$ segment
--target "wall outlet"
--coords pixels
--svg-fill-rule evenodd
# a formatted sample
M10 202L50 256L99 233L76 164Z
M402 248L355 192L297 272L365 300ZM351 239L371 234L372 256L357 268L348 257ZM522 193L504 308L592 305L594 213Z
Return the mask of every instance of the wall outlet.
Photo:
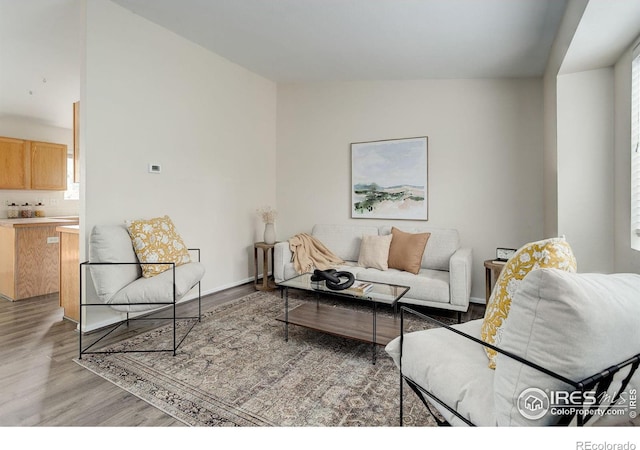
M161 173L161 171L162 169L160 164L149 163L148 168L149 173Z
M58 204L58 199L56 198L50 198L49 204L52 206L57 206Z

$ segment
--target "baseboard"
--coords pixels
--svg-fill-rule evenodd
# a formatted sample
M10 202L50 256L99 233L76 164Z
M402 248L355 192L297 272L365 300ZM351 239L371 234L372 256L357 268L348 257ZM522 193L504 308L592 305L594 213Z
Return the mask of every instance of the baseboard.
M254 277L250 277L245 279L224 285L216 287L215 288L202 291L202 296L208 295L216 293L232 288L240 286L246 284L254 282ZM189 299L197 298L197 294L186 298Z
M485 298L471 297L470 298L470 303L481 304L486 305L486 300Z

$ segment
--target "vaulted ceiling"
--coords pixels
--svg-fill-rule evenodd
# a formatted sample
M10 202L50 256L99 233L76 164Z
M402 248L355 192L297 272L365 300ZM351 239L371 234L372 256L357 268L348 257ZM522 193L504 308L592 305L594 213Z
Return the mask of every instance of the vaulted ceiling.
M252 0L113 0L118 4L215 52L267 78L280 82L297 82L339 80L511 77L540 76L544 71L550 49L565 8L565 0Z
M537 77L543 74L552 44L568 2L561 0L112 0L117 4L190 40L252 71L277 82L304 82L341 80L507 77ZM0 0L0 116L28 117L51 125L71 127L70 104L79 98L82 42L82 0ZM598 33L598 22L607 16L594 8L595 13L584 16L592 21L592 28L584 27L576 35L576 41L602 40L604 32ZM640 4L637 0L590 0L590 4ZM575 52L568 55L568 61L580 61L581 55ZM628 43L630 31L619 38ZM609 60L614 53L609 52L603 60ZM621 23L619 11L614 19Z

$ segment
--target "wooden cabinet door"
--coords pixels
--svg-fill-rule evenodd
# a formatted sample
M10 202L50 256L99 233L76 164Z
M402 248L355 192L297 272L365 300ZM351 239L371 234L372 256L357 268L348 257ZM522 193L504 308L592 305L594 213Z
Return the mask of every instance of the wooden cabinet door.
M28 155L29 149L29 142L24 140L10 138L0 137L0 189L28 189L30 186L29 174L30 176Z
M54 190L66 190L67 186L67 145L41 142L31 142L31 189Z
M15 228L16 250L15 280L16 284L14 300L19 300L52 293L59 292L59 242L49 242L49 237L57 237L56 225L49 226L21 227Z

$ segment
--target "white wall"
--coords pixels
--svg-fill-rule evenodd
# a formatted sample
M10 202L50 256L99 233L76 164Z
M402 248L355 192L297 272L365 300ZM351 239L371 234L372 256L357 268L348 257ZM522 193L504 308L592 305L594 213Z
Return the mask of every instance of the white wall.
M578 271L629 272L640 272L640 253L630 249L629 213L630 201L629 183L630 175L630 89L631 49L627 49L614 66L590 72L586 71L558 76L568 50L585 43L575 43L574 36L590 3L586 0L569 0L559 32L554 42L544 79L545 103L545 188L545 235L567 234L578 260ZM620 36L620 30L610 30L600 27L594 36L600 36L612 45L619 45L614 36ZM577 166L574 161L586 154L590 155ZM601 56L601 46L595 49L594 58ZM606 22L615 27L628 21ZM558 148L560 137L565 141L562 149ZM584 65L593 65L587 59ZM561 107L564 111L560 118Z
M29 118L1 116L0 121L0 136L39 141L59 143L67 145L69 153L73 148L73 130L64 128L50 126ZM79 200L64 200L64 191L34 190L0 190L0 218L7 218L7 202L19 204L28 203L32 204L42 201L45 205L45 214L49 216L77 215L79 211ZM69 114L72 115L72 105L69 105Z
M557 98L557 77L576 30L587 6L589 0L569 0L559 29L553 43L544 76L544 82L543 86L544 92L544 237L558 237L558 168L557 139L558 135Z
M474 248L472 296L484 300L484 260L495 257L495 247L516 247L543 237L542 151L543 147L542 79L520 79L515 80L447 80L356 82L278 85L278 103L277 200L279 212L277 224L278 238L282 240L296 233L309 232L314 223L392 223L350 218L350 143L374 140L422 136L429 136L428 170L429 222L417 222L430 227L459 229L463 245Z
M630 188L630 167L631 161L630 157L631 139L631 74L632 48L630 47L622 56L614 67L615 83L615 164L614 180L615 198L614 208L615 230L615 253L614 268L616 272L627 272L640 273L640 252L630 248L630 207L631 203Z
M558 231L560 235L565 235L575 254L580 272L612 272L614 255L613 237L614 201L614 186L613 81L613 69L607 68L558 76L557 89L558 115L558 139L557 143L558 163Z
M257 220L256 207L267 204L275 205L275 162L276 88L274 84L106 0L86 1L86 56L82 95L82 164L84 173L81 232L87 237L95 224L120 223L127 219L148 218L166 214L171 216L188 246L201 248L206 271L202 284L203 292L207 293L246 281L253 275L253 241L261 240L262 224ZM162 174L147 174L148 163L162 164ZM86 255L86 239L80 251Z

